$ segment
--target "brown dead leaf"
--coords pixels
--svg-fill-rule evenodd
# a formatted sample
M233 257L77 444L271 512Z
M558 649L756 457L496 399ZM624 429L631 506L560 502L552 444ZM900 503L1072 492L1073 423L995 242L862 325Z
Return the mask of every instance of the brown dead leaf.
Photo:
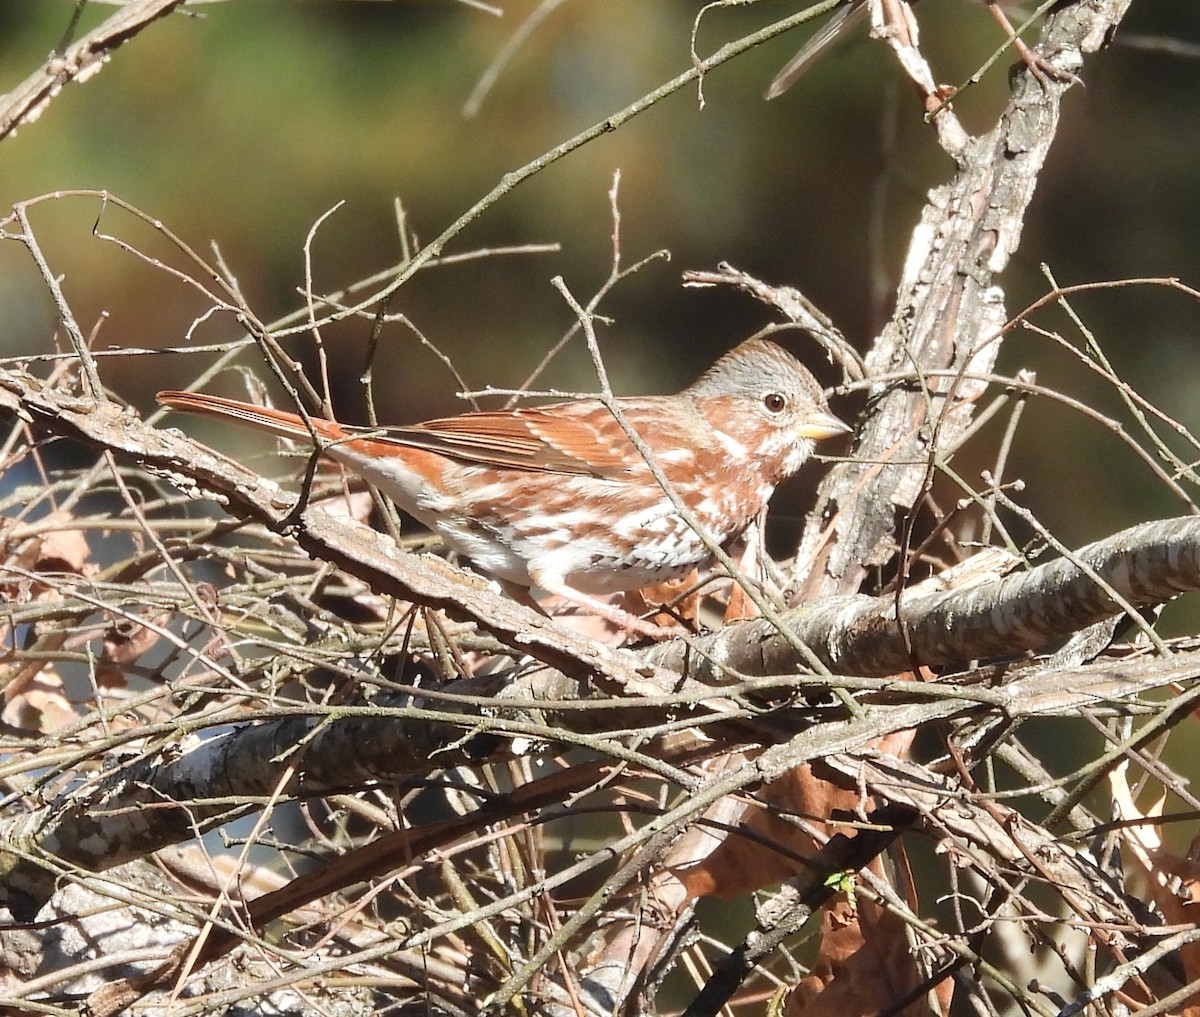
M819 955L809 971L787 998L785 1017L864 1017L882 1012L915 989L924 980L909 951L903 920L860 895L853 906L844 897L822 912L823 934ZM947 978L933 990L936 1014L947 1015L953 992L953 981ZM927 1017L931 1012L929 995L924 995L898 1012L899 1017ZM880 871L878 859L870 868Z
M43 669L51 667L51 655L62 649L67 641L68 633L64 628L50 628L43 632L37 632L34 638L23 643L21 659L10 644L6 642L7 650L0 658L0 686L4 702L8 705L22 699L33 686Z
M1160 798L1143 811L1135 803L1127 780L1128 762L1124 762L1108 776L1117 818L1135 824L1122 829L1121 833L1125 846L1122 857L1126 866L1135 868L1148 882L1151 893L1167 924L1194 924L1200 916L1196 906L1200 899L1200 862L1174 854L1165 847L1159 825L1152 821L1162 814L1164 799ZM1196 982L1200 977L1200 944L1193 943L1182 946L1176 953L1183 967L1185 984ZM1200 999L1194 996L1177 1011L1183 1017L1200 1017ZM1148 987L1144 983L1135 987L1127 985L1124 990L1141 1003L1150 1003Z
M759 616L760 612L757 606L750 598L741 584L735 581L732 585L724 614L724 620L726 624ZM738 562L738 570L745 576L760 575L759 558L761 551L760 528L756 525L747 532L745 548Z
M35 566L36 571L70 572L79 575L85 575L88 569L90 556L90 547L84 534L80 529L63 528L52 530L41 535L39 552ZM54 513L48 518L65 523L70 519L63 513Z
M106 631L102 640L101 660L112 665L123 666L134 662L156 645L161 637L157 630L132 618L123 618ZM168 624L172 616L171 611L161 611L146 619L151 625L161 628Z
M23 538L18 535L29 528L6 521L0 526L0 534L5 560L15 569L38 576L50 573L68 573L83 576L94 574L99 567L90 562L90 547L83 532L68 525L72 518L68 513L54 512L38 522L36 532ZM5 599L15 602L30 600L57 600L59 596L52 583L22 577L0 585L0 591Z
M100 657L96 670L97 684L104 688L123 688L127 687L126 670L159 642L161 636L155 629L132 618L123 618L106 630L103 637ZM173 613L169 611L161 611L145 620L152 625L163 629L170 621Z
M694 569L686 575L652 585L626 595L622 599L622 607L631 613L640 615L648 608L669 606L669 610L660 611L650 617L650 621L654 624L666 627L677 625L679 619L696 630L700 606L700 596L698 588L698 571Z
M678 842L664 862L685 885L688 897L713 896L728 899L781 882L792 876L808 872L801 860L818 850L811 837L787 817L800 817L828 837L836 829L826 821L837 812L856 814L866 806L855 792L842 790L814 776L810 765L805 764L760 789L751 806L731 799L721 803L723 824L750 835L716 833L699 823ZM906 753L914 733L899 732L871 744L873 748L898 756ZM744 757L729 757L721 764L740 763Z
M10 694L11 686L5 689L6 703L0 717L8 725L34 735L43 735L62 728L76 719L76 712L64 693L62 680L51 667L43 666L22 685L21 690Z

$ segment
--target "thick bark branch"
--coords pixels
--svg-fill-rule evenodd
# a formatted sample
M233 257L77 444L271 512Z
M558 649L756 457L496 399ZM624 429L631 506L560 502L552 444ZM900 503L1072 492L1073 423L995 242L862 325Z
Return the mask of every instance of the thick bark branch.
M763 620L728 628L696 642L702 654L673 643L657 647L647 654L658 666L686 673L695 681L718 683L723 668L745 675L789 674L806 667L792 640L803 641L835 675L887 676L916 668L961 664L976 659L1012 658L1030 650L1039 650L1097 622L1124 613L1105 586L1136 609L1162 603L1183 592L1200 589L1200 518L1185 517L1141 524L1087 546L1072 555L988 584L961 590L926 592L915 586L901 596L898 622L895 598L858 595L829 598L795 608L783 615L790 633L786 636Z
M220 737L195 743L168 759L154 757L119 771L107 780L59 805L22 816L0 826L3 891L9 903L23 912L32 911L52 892L61 863L99 871L193 837L199 824L226 811L206 801L268 794L276 790L288 764L298 761L285 750L305 744L305 760L323 760L325 765L306 772L302 759L298 774L280 789L283 795L332 793L374 764L380 777L423 774L461 761L455 753L471 753L458 725L433 723L414 709L409 714L332 720L315 717L241 726ZM1192 651L1169 658L1108 662L1063 673L1057 666L1025 669L1009 684L996 687L953 687L900 680L876 683L863 716L849 719L838 705L801 713L811 727L764 751L756 763L756 779L769 782L805 762L861 747L887 735L955 717L995 713L1010 720L1038 716L1073 717L1081 710L1107 703L1123 711L1142 712L1155 706L1138 698L1168 684L1194 680L1200 673L1200 652ZM773 726L742 721L746 739L763 745L778 737ZM558 724L597 724L604 712L571 710L558 715ZM477 694L486 680L457 682L446 691ZM627 729L637 722L622 709L607 718Z

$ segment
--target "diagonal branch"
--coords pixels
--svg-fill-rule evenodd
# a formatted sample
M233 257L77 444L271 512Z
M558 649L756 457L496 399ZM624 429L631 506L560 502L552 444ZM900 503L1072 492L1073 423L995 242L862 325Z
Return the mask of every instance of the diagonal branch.
M116 49L156 20L169 14L185 0L132 0L116 11L98 27L60 52L53 53L45 64L8 93L0 97L0 141L21 126L35 121L67 83L85 81L100 71Z

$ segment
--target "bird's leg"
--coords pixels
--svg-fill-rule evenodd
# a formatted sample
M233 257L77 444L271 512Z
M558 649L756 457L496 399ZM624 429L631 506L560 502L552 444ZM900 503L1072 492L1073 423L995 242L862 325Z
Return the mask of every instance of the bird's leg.
M535 574L530 576L536 587L563 600L584 608L611 623L623 632L657 640L689 634L681 626L664 626L655 624L626 611L615 605L572 588L560 579L552 576ZM528 592L523 590L524 597L545 613Z
M1050 78L1067 83L1073 83L1079 81L1075 75L1057 68L1048 60L1030 48L1018 35L1009 18L1000 5L1000 0L985 0L986 5L994 18L1009 38L1013 47L1034 77L1044 89L1048 86Z

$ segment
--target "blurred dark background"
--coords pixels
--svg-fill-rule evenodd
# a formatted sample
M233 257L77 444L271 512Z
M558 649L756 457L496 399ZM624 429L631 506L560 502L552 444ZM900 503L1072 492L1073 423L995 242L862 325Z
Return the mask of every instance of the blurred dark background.
M105 188L160 220L206 257L215 242L260 319L269 322L302 306L304 238L317 218L341 201L314 241L315 289L331 292L395 263L400 249L393 205L398 198L418 239L430 240L509 172L689 67L688 39L700 0L576 0L555 9L505 69L476 117L464 117L462 106L491 60L537 4L532 0L503 0L504 18L449 0L304 3L240 0L169 17L123 47L95 79L67 87L42 117L0 146L0 203L69 188ZM623 251L627 263L663 247L672 254L623 283L600 307L614 322L600 333L614 388L627 394L680 388L720 353L773 319L744 294L681 288L680 271L727 261L770 282L799 286L864 350L887 316L894 280L925 192L953 172L885 46L861 35L841 46L782 98L765 103L761 92L811 28L807 26L728 63L705 80L703 109L689 88L523 184L455 239L447 253L526 243L561 242L561 251L480 259L421 272L391 305L455 361L470 386L516 386L574 319L549 280L559 273L584 302L610 270L609 186L620 168ZM1062 129L1029 217L1018 258L1002 280L1010 314L1047 292L1043 261L1062 284L1169 275L1200 282L1200 59L1143 45L1151 37L1200 47L1200 4L1135 0L1119 40L1086 63L1084 87L1069 94ZM240 333L232 318L215 316L185 336L206 303L184 283L91 234L100 202L69 198L33 209L34 226L86 333L105 315L96 348L177 346L227 340ZM1138 521L1182 511L1163 486L1102 428L1061 407L1037 403L1026 416L1009 473L1028 483L1023 499L1069 545ZM1164 288L1128 287L1076 297L1073 304L1121 375L1191 429L1196 427L1198 304ZM455 380L409 331L390 326L374 363L380 415L397 423L457 411ZM924 49L940 80L960 85L1002 40L993 20L975 3L927 0L919 6ZM54 309L21 246L0 244L0 356L54 349ZM7 0L0 8L0 91L15 87L60 41L75 7L69 0ZM1037 369L1039 381L1128 420L1112 388L1045 338L1025 331L1008 340L1001 366ZM200 354L104 360L105 383L145 411L158 387L187 384L214 358ZM359 387L371 322L362 319L327 330L340 415L363 419ZM707 13L697 36L702 54L802 6L781 1ZM969 128L988 130L1006 95L1008 55L955 104ZM183 260L146 227L110 207L98 225L179 267ZM568 389L595 388L587 353L576 343L541 382ZM962 463L970 480L995 457L999 426L979 436ZM1081 343L1064 313L1047 310L1034 320ZM113 9L93 4L79 30L88 31ZM798 335L790 343L821 371L816 350ZM289 347L301 357L312 346L302 334Z

